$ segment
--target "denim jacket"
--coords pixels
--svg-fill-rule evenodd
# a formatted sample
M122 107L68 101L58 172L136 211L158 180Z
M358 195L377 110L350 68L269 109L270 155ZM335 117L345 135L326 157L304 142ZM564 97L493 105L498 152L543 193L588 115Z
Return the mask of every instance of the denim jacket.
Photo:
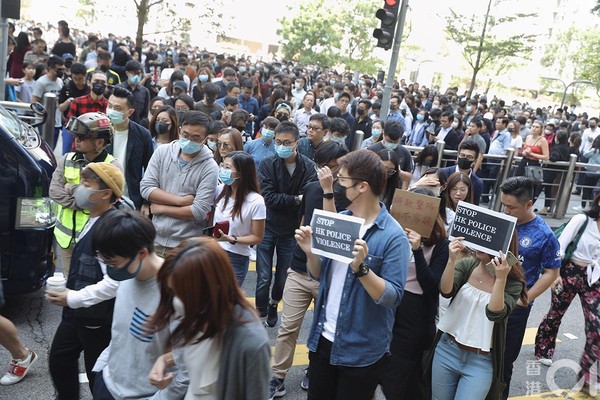
M410 256L410 248L408 240L402 228L388 212L384 205L380 202L381 210L374 223L367 231L363 238L368 244L368 254L365 260L371 271L386 281L386 287L378 303L373 300L349 267L345 280L330 361L332 365L355 367L363 367L373 364L389 351L396 307L400 304L404 289ZM308 342L309 351L315 352L324 326L326 315L325 311L331 276L331 259L322 258L319 293L314 313L314 318ZM341 213L352 215L348 210Z

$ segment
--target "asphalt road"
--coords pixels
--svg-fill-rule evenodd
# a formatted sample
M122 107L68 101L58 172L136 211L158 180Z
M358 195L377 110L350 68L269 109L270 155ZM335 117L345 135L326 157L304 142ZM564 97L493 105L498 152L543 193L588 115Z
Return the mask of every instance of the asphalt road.
M61 317L61 309L44 301L42 292L7 298L7 304L0 312L15 323L26 346L35 350L40 358L29 374L21 383L9 387L0 386L0 400L50 400L55 398L55 392L48 371L47 355L53 336ZM549 390L546 380L549 368L535 363L532 344L536 328L549 307L550 295L546 293L535 302L528 326L528 334L520 356L515 365L511 395L520 399L549 398L570 398L560 394L546 394ZM577 297L566 315L559 333L560 342L557 346L555 360L571 360L577 364L585 342L583 318L578 298ZM301 348L297 351L296 361L285 381L287 393L283 399L306 399L306 392L300 388L306 357L305 349ZM556 374L556 382L560 388L572 388L575 383L575 372L563 367ZM248 275L244 287L249 297L254 297L254 289L256 282L256 273L251 271ZM308 311L298 342L305 345L312 317L312 311ZM0 367L2 372L9 362L9 353L0 347ZM86 386L82 383L82 399L92 399ZM267 328L273 345L275 341L277 328ZM535 392L546 393L544 397L534 396ZM382 395L378 394L376 399L383 399Z

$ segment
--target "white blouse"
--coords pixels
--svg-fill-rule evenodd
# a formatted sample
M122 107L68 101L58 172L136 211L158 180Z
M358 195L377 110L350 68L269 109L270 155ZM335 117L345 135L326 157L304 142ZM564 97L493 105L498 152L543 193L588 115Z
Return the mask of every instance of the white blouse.
M455 337L456 341L466 346L477 348L486 351L490 351L492 342L492 335L494 322L489 320L486 315L486 308L489 303L492 294L471 286L467 281L460 289L453 299L447 310L440 319L437 328Z
M186 395L184 400L217 400L217 386L219 373L221 350L221 341L218 337L214 337L193 345L189 345L184 348L184 358L190 381Z

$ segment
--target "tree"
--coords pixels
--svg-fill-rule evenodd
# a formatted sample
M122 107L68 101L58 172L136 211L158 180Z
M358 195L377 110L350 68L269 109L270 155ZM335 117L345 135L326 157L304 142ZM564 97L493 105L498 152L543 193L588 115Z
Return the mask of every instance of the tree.
M380 4L369 0L360 0L356 2L337 3L335 10L330 3L323 0L310 0L301 2L296 12L279 20L281 27L277 32L281 38L282 52L285 58L309 64L314 63L322 66L345 65L347 69L375 73L383 64L381 60L371 55L375 44L371 34L376 23L375 13ZM306 22L309 17L311 22Z
M76 11L76 16L80 18L84 21L86 25L93 25L96 19L95 6L95 0L79 0L79 6Z
M486 13L482 16L474 14L470 17L458 14L451 9L451 15L446 18L446 32L449 38L462 47L462 55L472 70L472 75L468 95L470 97L476 85L477 75L493 62L498 63L505 63L515 58L527 58L531 52L530 41L536 37L530 34L498 34L497 31L506 31L507 25L516 22L523 25L524 19L535 16L535 14L516 13L509 16L499 17L492 15L492 0L488 0ZM493 5L497 5L498 1Z

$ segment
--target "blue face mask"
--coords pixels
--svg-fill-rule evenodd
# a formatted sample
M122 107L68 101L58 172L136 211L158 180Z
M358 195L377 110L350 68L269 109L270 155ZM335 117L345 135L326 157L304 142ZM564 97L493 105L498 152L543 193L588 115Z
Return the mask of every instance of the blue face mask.
M335 142L342 144L346 143L345 142L345 138L343 137L339 137L332 135L331 138L332 141Z
M124 119L124 113L122 112L117 111L113 109L108 109L107 107L106 113L108 117L113 125L123 123Z
M129 83L131 83L133 85L137 85L141 80L141 79L140 75L130 75L128 79Z
M124 266L120 268L117 268L106 264L107 270L107 275L112 279L116 281L123 281L131 279L136 277L140 270L142 265L142 261L140 260L138 267L135 272L132 273L127 270L135 260L135 256Z
M282 145L278 146L275 146L275 149L278 156L283 159L286 159L293 155L293 147L291 146L287 146Z
M398 147L398 143L392 143L384 142L386 149L390 150L394 150Z
M200 143L193 142L187 139L181 138L179 140L180 147L183 152L188 155L191 155L199 152L202 148L202 144Z
M269 141L273 140L274 136L274 131L269 129L263 128L261 131L261 137L266 140Z
M237 178L232 178L233 170L221 168L219 174L219 178L223 184L227 185L231 185L234 183Z
M241 74L242 73L246 72L246 67L242 66L240 66L239 68L238 66L238 70Z
M380 129L372 129L371 132L373 137L376 138L380 137L380 136L382 132Z
M208 75L206 74L200 74L199 76L199 80L203 83L208 81Z
M416 117L418 121L423 121L424 119L424 115L420 114L416 114L418 115Z

